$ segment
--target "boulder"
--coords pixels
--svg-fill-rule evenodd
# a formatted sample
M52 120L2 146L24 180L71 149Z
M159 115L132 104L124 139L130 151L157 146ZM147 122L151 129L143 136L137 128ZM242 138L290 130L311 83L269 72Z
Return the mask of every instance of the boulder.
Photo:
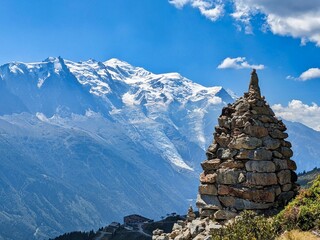
M278 139L271 138L270 136L267 136L262 139L263 143L263 145L266 149L273 150L277 149L281 144L280 140Z
M283 185L289 183L291 183L291 171L289 170L283 170L277 173L277 175L279 184Z
M215 173L211 173L205 174L203 171L200 175L200 182L203 183L214 183L216 182L217 174Z
M288 134L283 132L278 129L274 129L270 132L270 136L273 138L280 139L284 139L288 137Z
M254 160L271 160L272 158L272 152L264 148L259 148L254 151L253 161Z
M203 169L204 170L206 171L215 170L217 169L221 162L221 160L219 159L212 159L210 160L205 160L205 161L201 163L201 165Z
M273 185L277 184L277 177L275 173L261 173L247 172L246 176L247 182L248 185L252 185L263 186Z
M255 149L261 146L262 144L262 140L255 137L241 136L243 137L237 137L232 139L228 146L229 148L236 149Z
M248 135L259 138L261 138L269 135L268 131L265 127L261 126L253 125L254 126L250 125L244 128L244 132Z
M252 172L275 172L276 166L275 168L275 164L271 161L253 161L255 160L246 162L245 166L247 171Z
M198 194L196 204L198 208L201 208L213 210L217 210L221 209L221 205L219 200L216 196L208 195L204 195Z
M202 184L199 186L199 190L198 190L201 195L217 195L217 189L215 185L211 184Z
M228 220L233 218L237 216L237 213L232 212L227 210L217 210L219 211L215 212L214 217L216 220Z
M293 153L291 149L287 147L281 147L281 154L286 158L291 158L293 155Z
M238 210L243 210L245 209L250 210L267 209L273 206L273 203L258 203L251 201L239 198L232 197L228 196L220 196L219 199L224 206L227 207L233 207Z
M235 184L239 183L239 177L240 173L244 173L244 172L240 170L230 169L221 169L217 170L217 183L222 184Z

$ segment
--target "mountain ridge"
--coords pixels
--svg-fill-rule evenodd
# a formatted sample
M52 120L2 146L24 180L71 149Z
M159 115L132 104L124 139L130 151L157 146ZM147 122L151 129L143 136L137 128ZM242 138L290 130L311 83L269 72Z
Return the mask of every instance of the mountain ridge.
M135 212L155 219L165 212L185 213L188 206L193 203L196 196L201 161L205 159L205 151L212 141L212 132L222 107L234 100L223 87L204 87L176 73L154 74L142 68L114 59L103 62L93 60L77 63L59 58L48 58L44 62L30 63L7 64L0 66L0 91L1 95L0 108L0 150L3 158L0 169L1 194L6 198L0 198L0 239L45 239L73 230L88 230L114 220L119 221L121 217ZM318 157L316 149L320 149L320 143L315 143L306 149L293 145L303 143L305 129L301 127L292 134L293 149L299 149L297 157L304 156L304 151L315 152L306 157ZM301 158L297 168L314 167L320 162ZM320 133L310 130L316 138ZM15 203L15 209L11 203Z

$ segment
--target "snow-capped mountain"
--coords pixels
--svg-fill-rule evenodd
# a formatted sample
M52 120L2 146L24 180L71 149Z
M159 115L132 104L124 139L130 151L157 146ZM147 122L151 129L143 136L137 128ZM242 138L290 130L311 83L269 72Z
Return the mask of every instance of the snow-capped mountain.
M63 232L96 228L115 220L122 221L122 217L127 214L138 213L151 218L156 218L170 212L184 213L191 201L196 195L201 162L205 157L205 150L212 140L212 134L222 107L234 99L221 87L205 87L195 83L177 73L156 74L116 59L103 62L92 60L77 63L59 58L48 58L39 63L11 63L0 66L0 150L1 154L0 173L0 239L42 239L55 236ZM300 145L304 136L305 126L301 125L292 138L293 150L298 149L295 160L312 162L310 164L298 165L300 171L309 169L320 164L305 158L304 150ZM311 157L318 159L319 141L307 147ZM320 133L308 129L318 138ZM292 128L298 125L292 122Z

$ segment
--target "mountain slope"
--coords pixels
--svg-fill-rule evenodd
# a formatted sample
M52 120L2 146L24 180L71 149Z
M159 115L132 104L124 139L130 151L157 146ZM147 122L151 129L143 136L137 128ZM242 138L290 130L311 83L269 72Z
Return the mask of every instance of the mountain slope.
M11 63L0 66L0 150L1 154L0 173L0 193L0 239L43 239L76 230L87 230L105 225L112 220L120 221L125 214L139 213L150 218L156 218L166 213L173 212L184 213L196 195L201 162L205 157L205 151L212 140L212 134L222 107L234 99L221 87L204 87L189 80L177 73L156 74L116 59L112 59L103 63L93 60L77 63L59 58L49 58L40 63ZM291 133L289 129L297 127L297 123L288 123L289 134L298 154L303 144L306 128L302 125ZM300 162L307 162L311 164L298 164L299 172L318 165L320 152L313 155L296 155ZM316 141L309 149L320 149ZM319 132L308 130L317 137Z

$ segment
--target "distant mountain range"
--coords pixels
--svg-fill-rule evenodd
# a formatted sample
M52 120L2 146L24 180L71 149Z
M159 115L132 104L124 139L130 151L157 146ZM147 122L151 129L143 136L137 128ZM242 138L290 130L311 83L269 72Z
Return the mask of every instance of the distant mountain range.
M217 119L223 106L234 100L223 87L204 87L189 80L177 73L156 74L116 59L103 62L92 60L77 63L60 58L48 58L39 63L10 63L0 66L0 151L1 155L0 174L0 239L45 239L68 231L93 229L115 220L120 222L124 215L138 213L150 218L157 218L165 213L176 212L185 213L188 206L196 196L201 161L205 159L205 150L209 146ZM320 132L315 131L299 123L286 122L299 171L308 170L320 165Z

